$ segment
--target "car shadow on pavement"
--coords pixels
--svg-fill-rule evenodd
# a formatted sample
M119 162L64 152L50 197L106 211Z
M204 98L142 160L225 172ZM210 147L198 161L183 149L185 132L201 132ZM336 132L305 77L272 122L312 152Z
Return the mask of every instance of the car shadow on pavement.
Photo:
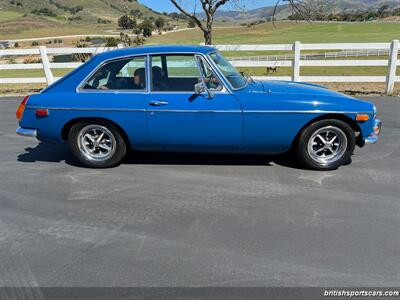
M149 152L131 151L130 149L121 164L144 165L203 165L248 166L270 166L274 163L279 165L297 169L303 169L302 165L297 161L293 155L289 153L278 155L259 155L237 154L192 153ZM65 161L66 164L80 167L79 162L74 158L67 144L52 144L40 142L36 147L29 147L25 149L26 152L19 154L17 159L21 162L31 163L39 161L48 162L60 162Z
M40 142L36 147L30 147L24 148L25 152L18 155L17 160L21 162L31 163L39 161L48 162L59 162L64 161L67 163L74 160L74 158L67 145L63 144L53 144Z

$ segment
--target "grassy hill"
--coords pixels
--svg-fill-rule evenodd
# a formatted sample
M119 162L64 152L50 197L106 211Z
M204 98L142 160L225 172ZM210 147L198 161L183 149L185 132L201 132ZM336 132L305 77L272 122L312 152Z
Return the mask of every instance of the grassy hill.
M45 35L70 34L77 34L96 33L117 28L117 21L119 17L126 13L134 12L138 17L138 19L151 18L157 18L159 14L142 5L135 0L33 0L0 0L0 39L15 38L19 38Z
M400 0L325 0L320 2L322 10L328 13L341 13L346 11L375 10L385 4L389 5L392 9L400 7ZM221 20L223 19L228 21L245 22L263 19L267 19L273 16L274 6L268 6L260 8L242 11L240 10L221 10L216 13L216 19ZM286 5L279 5L275 17L279 19L287 18L292 12L290 8ZM201 16L206 17L203 13Z
M120 16L125 13L135 10L139 11L144 17L156 17L157 13L142 5L134 0L33 0L0 0L0 11L10 11L21 14L32 14L35 10L40 16L40 10L47 10L55 14L55 18L59 20L67 20L71 17L81 17L82 21L86 21L101 18L109 19L113 21Z

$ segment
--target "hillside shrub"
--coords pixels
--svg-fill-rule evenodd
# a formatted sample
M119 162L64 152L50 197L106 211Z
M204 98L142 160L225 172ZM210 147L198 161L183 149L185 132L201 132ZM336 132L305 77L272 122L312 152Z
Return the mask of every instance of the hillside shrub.
M55 17L58 15L55 12L50 9L45 7L46 8L35 9L31 11L32 14L44 16Z

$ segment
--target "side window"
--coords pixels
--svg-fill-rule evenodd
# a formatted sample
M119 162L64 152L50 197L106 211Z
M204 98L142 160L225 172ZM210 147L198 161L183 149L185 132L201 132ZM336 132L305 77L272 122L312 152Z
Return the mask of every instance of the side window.
M151 57L151 87L152 91L184 92L194 92L194 85L198 83L201 77L197 63L194 55L156 55Z
M203 79L208 89L218 91L222 90L223 86L222 85L213 71L208 63L202 57L198 56L197 58L199 63L199 66L201 70Z
M146 90L146 61L145 57L133 57L135 58L130 58L115 60L107 63L98 70L83 86L83 90Z

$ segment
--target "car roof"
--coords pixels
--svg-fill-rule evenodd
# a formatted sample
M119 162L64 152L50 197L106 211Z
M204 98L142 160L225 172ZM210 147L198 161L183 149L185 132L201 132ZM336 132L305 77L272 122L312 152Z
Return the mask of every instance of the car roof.
M145 55L153 53L163 53L167 54L172 53L199 53L206 54L216 50L215 48L208 46L184 45L158 45L154 46L141 46L137 47L125 48L109 51L97 55L103 60L115 58L124 56L135 55L141 55L141 54Z

